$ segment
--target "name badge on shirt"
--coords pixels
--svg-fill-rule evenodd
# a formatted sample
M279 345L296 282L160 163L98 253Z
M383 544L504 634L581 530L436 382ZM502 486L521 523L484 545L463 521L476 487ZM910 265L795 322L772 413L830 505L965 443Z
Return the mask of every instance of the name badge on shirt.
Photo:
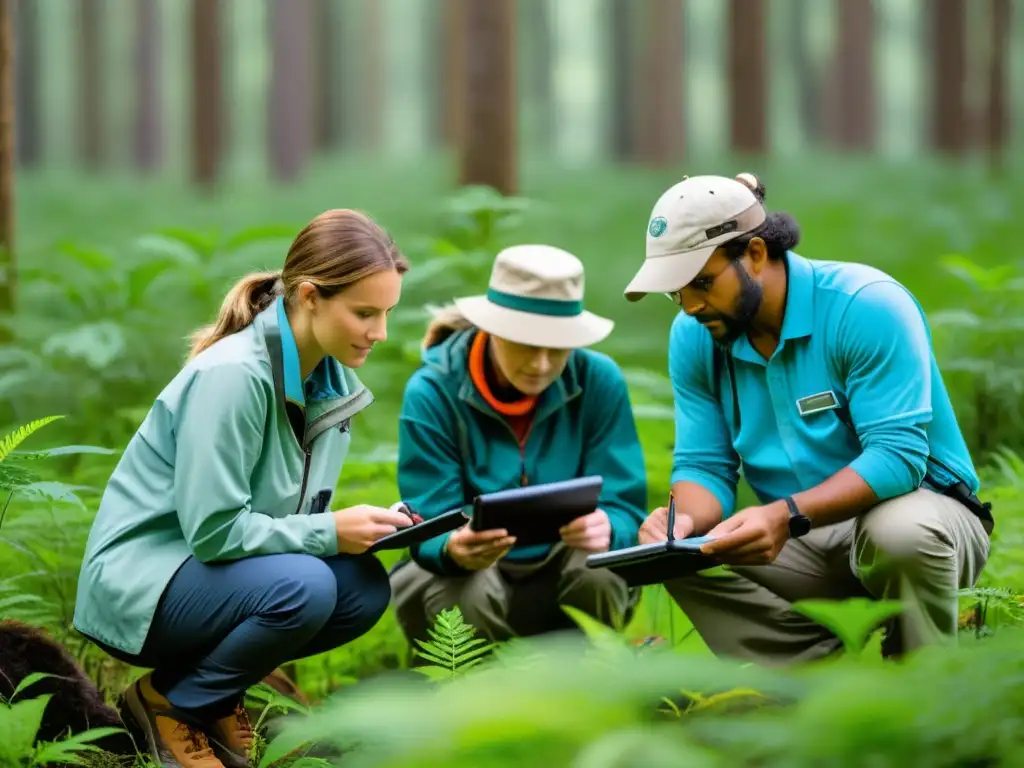
M838 408L839 404L835 394L832 390L812 395L799 399L796 403L801 416L808 416L813 414Z

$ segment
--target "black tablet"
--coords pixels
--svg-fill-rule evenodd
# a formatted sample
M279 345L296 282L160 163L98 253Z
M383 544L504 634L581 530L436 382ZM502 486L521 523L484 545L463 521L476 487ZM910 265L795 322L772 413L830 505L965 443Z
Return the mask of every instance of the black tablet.
M700 552L700 546L711 539L702 536L685 539L678 539L641 545L589 555L585 564L590 568L606 568L623 578L629 586L642 586L663 582L719 566L712 556Z
M479 495L474 501L470 525L471 530L506 529L510 535L516 537L516 546L555 543L561 540L559 529L576 518L593 512L598 506L603 483L602 476L589 476L564 481L528 486Z
M366 552L375 552L385 550L400 550L417 543L421 543L465 525L468 520L467 508L461 507L398 530L394 533L377 540Z

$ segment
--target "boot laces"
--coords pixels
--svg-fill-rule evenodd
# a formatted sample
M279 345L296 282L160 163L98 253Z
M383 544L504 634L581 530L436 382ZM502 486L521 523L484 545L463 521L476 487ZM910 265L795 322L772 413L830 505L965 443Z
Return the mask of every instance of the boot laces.
M213 757L214 753L204 733L183 722L179 722L174 731L175 735L181 735L183 741L187 741L190 743L185 748L185 753L191 755L191 760L198 760Z
M253 729L248 713L241 702L235 708L234 713L236 720L236 726L240 737L245 741L251 741Z

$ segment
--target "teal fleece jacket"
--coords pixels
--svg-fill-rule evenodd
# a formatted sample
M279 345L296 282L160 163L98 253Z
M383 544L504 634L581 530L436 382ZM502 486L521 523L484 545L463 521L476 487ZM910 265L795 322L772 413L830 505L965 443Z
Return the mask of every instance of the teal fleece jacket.
M505 418L490 407L474 385L469 372L469 352L477 329L460 330L422 354L422 365L407 382L399 422L398 483L402 499L426 519L470 503L476 495L518 487L524 470L532 485L591 475L601 475L604 481L599 505L608 515L613 529L611 549L634 545L647 508L646 469L625 379L617 364L606 355L585 349L574 350L562 375L539 397L534 422L523 451ZM424 568L439 574L454 574L462 572L443 552L449 533L410 548L412 558ZM542 558L550 549L550 545L514 547L507 560L523 562Z
M335 524L329 505L351 441L350 420L373 402L373 396L351 371L329 357L303 382L296 345L280 298L243 330L223 338L188 362L162 391L125 450L106 487L89 536L79 578L74 624L81 633L133 655L142 649L162 594L177 570L190 556L208 564L267 554L302 553L322 558L338 553Z

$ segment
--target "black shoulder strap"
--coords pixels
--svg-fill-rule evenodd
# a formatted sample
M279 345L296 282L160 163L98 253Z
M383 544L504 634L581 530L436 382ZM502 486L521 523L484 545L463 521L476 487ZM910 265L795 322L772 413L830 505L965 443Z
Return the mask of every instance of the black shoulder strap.
M730 381L730 389L732 397L733 415L737 433L739 432L741 425L741 417L733 358L731 354L726 355L725 351L716 343L712 340L713 360L713 374L712 389L715 399L721 402L721 372L723 365L723 357L725 357Z

